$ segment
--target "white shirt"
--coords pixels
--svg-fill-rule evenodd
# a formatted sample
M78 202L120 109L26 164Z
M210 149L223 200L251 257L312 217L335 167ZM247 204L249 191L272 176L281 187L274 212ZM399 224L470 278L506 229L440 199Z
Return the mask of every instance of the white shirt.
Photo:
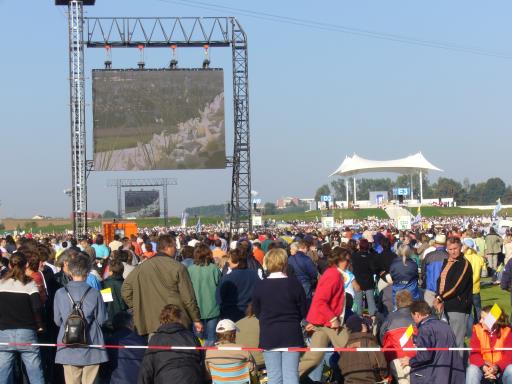
M287 278L287 276L282 272L273 272L272 274L271 272L267 278L270 279Z

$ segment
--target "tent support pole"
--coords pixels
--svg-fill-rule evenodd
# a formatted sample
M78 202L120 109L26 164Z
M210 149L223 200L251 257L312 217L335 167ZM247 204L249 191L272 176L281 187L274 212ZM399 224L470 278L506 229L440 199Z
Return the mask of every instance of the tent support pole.
M413 175L411 172L410 179L410 200L412 201L414 199L413 188L414 188L413 185Z
M357 188L356 181L356 177L354 174L353 181L353 191L354 205L356 205L357 199Z
M345 178L346 197L346 208L350 207L349 206L349 189L348 178L349 177Z
M422 205L423 201L423 180L422 178L423 174L421 169L419 172L420 194L420 205Z

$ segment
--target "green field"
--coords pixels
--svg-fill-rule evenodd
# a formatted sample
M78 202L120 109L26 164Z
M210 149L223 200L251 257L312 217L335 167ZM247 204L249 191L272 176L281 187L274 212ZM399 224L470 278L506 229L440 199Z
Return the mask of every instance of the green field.
M451 207L447 208L437 207L427 206L429 207L421 207L421 212L422 216L426 217L455 216L471 216L490 215L492 212L492 210L485 210L469 208ZM406 208L414 215L416 215L418 210L417 208ZM503 214L505 214L508 212L504 209Z
M421 207L421 213L423 217L472 216L489 215L492 210L484 210L454 207L450 208L430 207ZM383 209L373 208L355 210L351 209L341 209L333 210L333 215L336 220L352 219L365 219L369 217L374 217L382 219L388 218ZM309 222L319 220L323 213L319 211L310 211L308 212L301 212L285 213L270 215L263 215L264 220L269 219L288 222L293 221L304 221ZM53 233L62 232L71 228L71 224L67 225L56 225L42 226L37 224L32 228L34 232ZM140 227L146 227L161 226L165 223L163 218L145 218L136 220ZM225 218L218 216L212 216L210 217L201 217L202 224L216 224L221 222ZM94 230L101 227L101 220L91 220L89 223L90 228ZM181 219L177 217L171 217L168 221L172 226L179 225ZM196 218L190 218L188 224L194 226L197 220ZM413 215L417 215L417 208L408 208ZM512 213L504 209L503 215L508 216ZM35 221L27 219L27 224ZM21 228L25 230L28 228Z

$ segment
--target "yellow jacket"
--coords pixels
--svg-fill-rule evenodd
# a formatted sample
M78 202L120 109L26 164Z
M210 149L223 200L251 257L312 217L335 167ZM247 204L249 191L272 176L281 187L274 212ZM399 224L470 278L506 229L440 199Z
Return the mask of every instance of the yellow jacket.
M472 294L480 294L480 289L481 271L485 266L485 262L483 257L476 253L476 251L470 248L464 254L465 257L471 265L473 273L473 283Z

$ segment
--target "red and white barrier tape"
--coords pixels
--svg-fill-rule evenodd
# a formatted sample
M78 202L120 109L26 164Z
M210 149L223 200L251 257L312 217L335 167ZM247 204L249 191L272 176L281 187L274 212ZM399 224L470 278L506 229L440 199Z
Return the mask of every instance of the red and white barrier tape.
M483 349L466 347L460 348L456 347L444 348L386 348L376 347L354 348L334 348L302 347L291 347L289 348L280 348L272 349L272 351L291 352L378 352L407 351L464 351L483 352L506 351L512 351L512 348L489 348ZM150 346L120 345L85 345L80 348L113 349L144 349L167 350L208 350L241 351L265 351L261 348L257 348L232 346L213 346L209 347L203 346L199 347L193 346ZM17 347L73 347L65 344L51 343L22 343L0 342L0 346Z

